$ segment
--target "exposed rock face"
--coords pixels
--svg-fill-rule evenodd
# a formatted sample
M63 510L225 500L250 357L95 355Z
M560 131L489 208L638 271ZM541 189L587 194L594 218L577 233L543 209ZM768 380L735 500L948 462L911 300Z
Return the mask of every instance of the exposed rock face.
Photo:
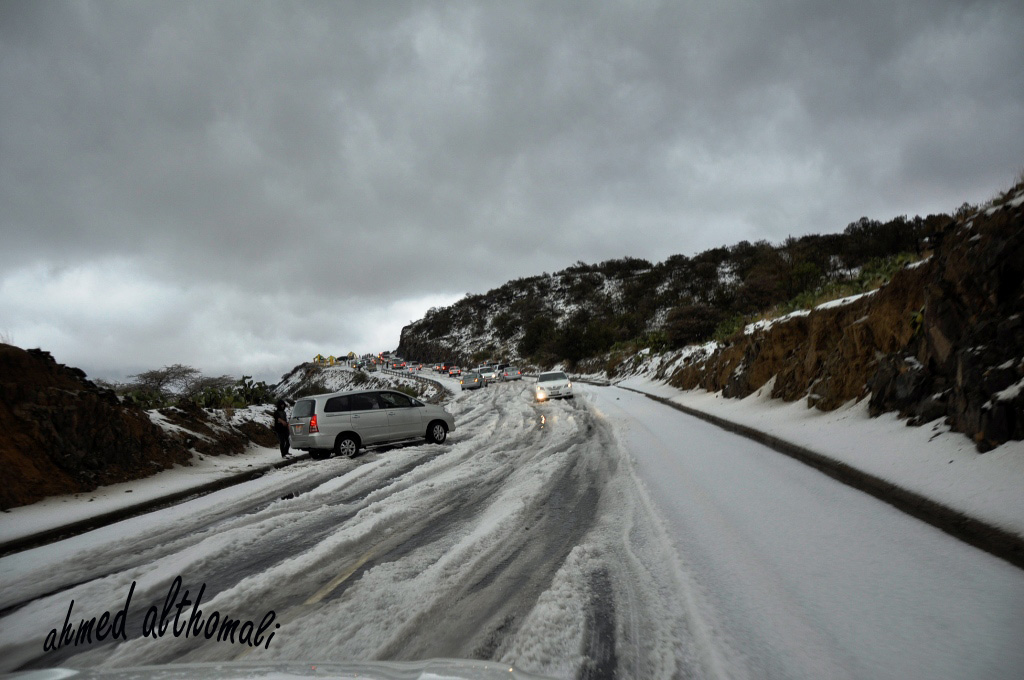
M737 337L732 344L711 355L706 361L686 367L672 376L672 383L687 390L698 386L713 391L723 390L724 396L741 398L753 393L776 375L772 396L789 401L807 397L810 404L829 411L850 400L868 396L867 382L876 370L878 353L888 354L904 348L912 337L911 318L922 303L927 264L921 267L901 271L881 290L845 305L813 311L805 316L797 316L746 336Z
M672 384L686 389L701 387L733 397L745 397L776 376L771 396L789 401L805 398L815 407L829 411L848 401L870 396L871 413L897 411L916 425L946 416L952 428L973 438L981 452L1007 441L1024 439L1024 184L1009 192L999 204L949 224L935 234L934 255L918 267L902 270L881 290L845 305L813 311L740 337L704 360L680 368L671 378Z
M1006 441L1024 439L1024 358L1024 184L1008 194L1007 201L953 224L940 235L926 289L922 329L906 351L923 366L917 389L905 400L879 377L872 408L878 411L895 409L924 418L937 410L943 402L952 427L973 437L982 452Z
M148 414L139 408L121 403L115 394L88 381L81 370L58 364L49 353L0 344L0 464L3 468L4 483L0 488L0 507L5 509L34 502L51 495L90 491L98 486L144 477L176 464L190 464L193 449L214 453L241 452L252 438L262 436L261 445L273 445L274 436L268 428L249 437L234 428L210 429L211 441L185 433L171 435L152 422ZM180 423L194 432L207 419L201 412L183 415Z

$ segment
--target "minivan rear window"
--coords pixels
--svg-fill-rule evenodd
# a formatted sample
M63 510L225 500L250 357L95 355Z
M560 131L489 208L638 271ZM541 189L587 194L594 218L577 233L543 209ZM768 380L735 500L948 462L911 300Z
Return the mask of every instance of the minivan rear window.
M296 402L292 410L291 416L295 418L304 418L309 417L314 413L315 401L311 400L301 400Z

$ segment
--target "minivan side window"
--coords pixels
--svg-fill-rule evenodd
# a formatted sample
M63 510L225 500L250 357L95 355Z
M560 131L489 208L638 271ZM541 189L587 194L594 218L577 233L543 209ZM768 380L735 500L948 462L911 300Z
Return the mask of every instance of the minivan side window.
M328 398L324 408L325 413L346 412L351 411L350 403L350 399L349 395Z
M411 398L404 394L392 392L382 392L378 394L387 407L400 408L405 408L412 407L413 405Z
M379 409L380 405L375 395L373 394L358 394L350 396L351 411L359 411L375 409Z

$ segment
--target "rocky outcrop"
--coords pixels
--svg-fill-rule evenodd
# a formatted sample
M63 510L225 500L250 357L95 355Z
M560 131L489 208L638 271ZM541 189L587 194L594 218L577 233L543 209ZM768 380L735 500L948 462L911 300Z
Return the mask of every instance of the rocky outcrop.
M1006 441L1024 439L1024 297L1024 185L1020 185L995 204L953 224L940 234L926 284L920 331L903 351L881 363L872 383L872 412L897 410L921 423L938 414L946 416L952 428L972 436L981 452Z
M806 398L810 406L829 411L852 399L869 398L872 414L896 410L916 425L945 416L953 429L971 436L981 452L1007 441L1024 439L1024 185L1020 185L980 212L948 223L933 235L933 255L920 265L900 271L881 290L845 304L828 306L775 323L746 335L738 334L723 348L676 370L669 378L671 383L685 389L700 387L732 397L745 397L775 378L771 396L789 401Z
M81 370L58 364L49 353L0 344L0 463L4 471L4 483L0 488L0 508L4 509L30 503L52 495L90 491L99 486L144 477L177 464L190 464L194 450L213 454L239 452L253 439L264 445L273 445L274 437L268 428L254 423L249 432L232 427L210 427L208 414L181 409L174 416L182 429L170 434L153 422L149 414L138 407L122 403L113 391L101 388L89 381Z

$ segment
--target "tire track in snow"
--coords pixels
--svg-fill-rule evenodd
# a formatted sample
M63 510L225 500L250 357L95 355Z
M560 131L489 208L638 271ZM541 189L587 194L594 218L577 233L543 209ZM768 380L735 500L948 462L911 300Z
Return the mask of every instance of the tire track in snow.
M208 584L204 607L241 614L274 609L283 625L269 650L254 650L245 660L310 658L399 660L443 656L470 657L529 663L517 650L543 633L531 627L542 599L549 597L556 578L576 591L585 615L584 632L555 652L573 666L567 677L645 677L642 672L666 668L638 639L652 631L637 622L649 600L634 592L649 574L624 562L621 488L609 498L609 481L618 477L619 455L613 436L584 399L536 404L527 383L510 383L459 395L450 405L460 427L443 447L410 446L348 460L317 461L317 482L293 497L264 503L249 513L162 544L152 538L133 567L116 578L140 577L139 602L159 600L176 571L187 570L192 588L205 579ZM233 659L241 650L229 645L166 638L159 640L135 639L108 649L92 648L67 660L81 666L213 661ZM565 571L580 546L589 546L588 567L577 577ZM112 591L124 596L119 586L92 581L75 593ZM644 522L643 513L632 508L629 521Z

